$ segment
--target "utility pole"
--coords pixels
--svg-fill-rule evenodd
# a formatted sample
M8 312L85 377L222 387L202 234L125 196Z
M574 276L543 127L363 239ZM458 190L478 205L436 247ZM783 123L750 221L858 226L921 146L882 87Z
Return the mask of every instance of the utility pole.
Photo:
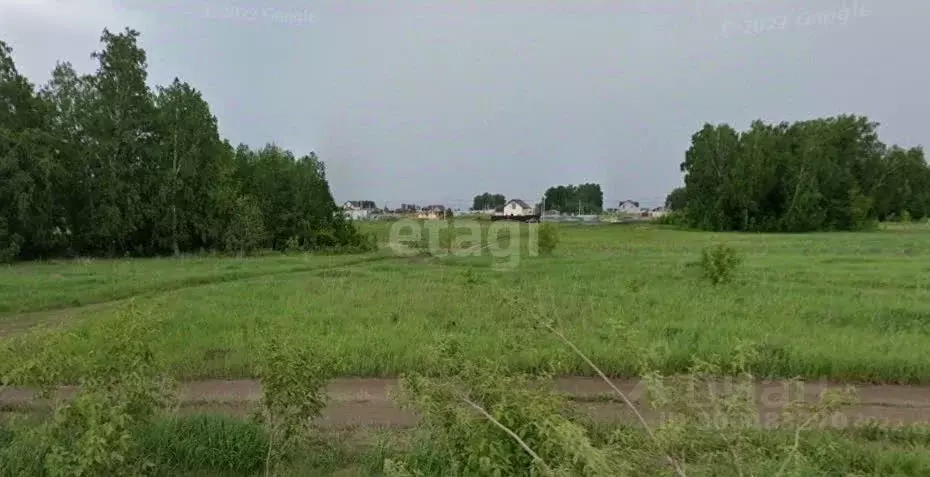
M578 214L579 216L582 215L582 203L580 199L579 198L578 207Z

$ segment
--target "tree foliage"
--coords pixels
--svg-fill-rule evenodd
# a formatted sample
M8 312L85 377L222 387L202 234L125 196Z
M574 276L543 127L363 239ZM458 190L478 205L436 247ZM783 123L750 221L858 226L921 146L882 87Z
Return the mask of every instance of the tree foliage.
M562 212L578 211L583 214L595 214L603 211L603 192L599 184L587 183L579 185L555 186L548 188L544 195L544 203L546 210L558 210Z
M684 187L675 188L666 198L665 203L665 208L671 211L678 211L683 210L687 202L686 192Z
M151 90L147 84L147 58L138 43L139 33L129 28L117 34L104 29L100 40L103 47L92 55L99 65L93 74L79 75L68 62L57 64L48 83L37 90L15 67L11 49L0 40L0 260L77 255L154 255L190 251L232 249L238 252L259 248L284 249L289 240L306 250L328 247L365 247L369 242L338 212L326 179L324 165L313 153L300 157L271 144L257 151L241 144L237 149L220 137L216 118L198 90L176 78L170 85Z
M878 140L877 124L861 116L843 115L793 123L767 124L757 120L745 132L738 132L728 125L706 125L692 136L692 143L681 166L685 176L685 187L669 196L667 204L677 210L684 209L684 217L690 226L712 230L761 231L770 232L802 232L820 230L856 230L868 227L877 220L885 220L906 212L916 220L930 215L930 171L921 148L902 149L896 146L888 147Z
M506 206L506 197L502 194L491 194L486 192L474 197L471 210L475 211L484 210L490 210Z

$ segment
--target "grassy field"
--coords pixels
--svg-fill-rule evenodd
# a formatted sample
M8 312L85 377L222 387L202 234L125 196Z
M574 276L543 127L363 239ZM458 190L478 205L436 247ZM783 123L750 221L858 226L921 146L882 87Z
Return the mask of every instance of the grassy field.
M791 235L715 234L674 230L651 226L560 226L561 243L552 257L523 257L513 271L494 271L491 256L433 258L420 256L398 257L384 251L368 256L295 256L78 261L17 265L0 270L0 327L28 319L39 324L50 310L97 303L96 307L72 308L66 324L72 332L55 343L63 353L88 353L123 302L113 301L133 297L137 307L162 320L155 348L163 352L177 378L252 377L251 351L257 327L279 325L291 338L334 358L341 376L391 376L410 371L436 371L432 346L442 338L455 340L466 357L496 356L517 369L534 370L551 367L559 374L590 374L588 367L549 335L532 330L538 319L554 320L572 340L611 375L634 375L642 362L666 372L683 371L695 356L710 361L727 361L741 341L755 344L759 353L751 367L758 377L801 377L859 381L930 383L930 293L930 227L913 225L874 232ZM744 258L733 283L715 287L702 279L698 263L703 248L722 243L732 246ZM48 345L35 339L7 336L0 360L0 373L18 357ZM367 229L387 241L389 224L366 224Z
M141 320L151 320L153 338L146 342L180 380L254 377L268 334L287 339L292 350L311 349L335 363L330 371L340 376L394 376L414 371L436 375L450 363L439 354L437 344L456 349L467 360L492 357L512 369L589 376L591 369L538 323L551 321L610 375L638 376L643 366L668 373L685 372L695 358L726 366L747 343L757 350L749 365L755 377L930 383L930 295L930 226L888 226L877 232L792 235L709 234L647 225L558 225L561 242L552 256L533 256L526 225L490 248L491 224L483 223L476 256L472 244L449 243L460 255L437 257L416 248L402 256L388 246L391 223L362 224L386 246L369 255L271 255L249 258L190 257L155 259L83 260L20 264L0 269L0 378L26 362L57 373L55 380L73 382L86 374L82 366L101 366L114 375L134 366L110 365L110 352L129 360L140 340L125 332ZM683 432L663 427L677 458L687 463L688 475L780 475L789 455L796 459L790 475L885 475L918 476L930 474L930 427L851 427L841 430L740 430L737 438L698 425ZM274 475L383 475L385 458L417 463L424 475L447 475L449 455L494 455L511 441L485 420L434 427L377 430L373 427L316 429L317 440L300 447ZM134 456L152 463L151 475L261 475L274 445L269 428L241 418L249 403L202 401L194 414L173 410L152 418L133 431ZM46 475L50 465L48 435L86 452L86 441L40 430L39 424L7 422L7 415L43 416L9 404L0 408L0 476ZM596 421L584 424L593 445L639 470L630 475L672 475L641 428ZM531 434L549 414L532 395L511 394L493 411ZM724 243L742 257L732 282L715 286L702 276L701 252ZM103 437L120 416L109 418L90 408L66 415L76 435ZM583 445L584 435L556 433L542 448ZM922 409L887 408L887 416L922 413ZM26 333L38 324L64 333ZM525 457L516 446L502 460ZM520 254L505 252L511 244L519 246ZM448 447L471 441L465 450ZM370 406L361 395L356 405Z
M186 258L126 259L122 260L88 259L25 263L0 269L0 323L7 317L29 312L84 306L138 296L151 295L201 285L274 275L319 270L367 261L373 257L345 256L316 256L305 255L298 257L274 256L251 260L236 260L220 258Z

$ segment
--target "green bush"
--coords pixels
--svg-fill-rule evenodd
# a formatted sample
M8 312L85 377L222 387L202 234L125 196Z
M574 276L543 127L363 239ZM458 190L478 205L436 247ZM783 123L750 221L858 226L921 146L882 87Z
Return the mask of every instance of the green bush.
M81 370L80 389L73 399L57 404L50 419L17 436L8 448L14 449L1 457L0 475L9 471L9 466L22 470L31 465L40 466L42 470L39 475L62 476L87 475L144 475L152 471L152 462L144 458L139 445L140 437L158 414L169 406L173 400L174 382L164 373L164 365L154 354L149 345L158 329L158 322L149 315L138 311L132 304L107 323L104 334L87 355L76 359L79 363L69 363L54 341L55 333L50 334L49 349L37 356L25 358L10 375L4 377L4 383L30 384L41 386L45 392L53 389L66 369ZM42 442L24 461L23 456L9 455L28 443Z
M559 235L557 227L551 223L545 222L539 226L538 233L539 234L538 241L539 250L542 255L551 255L559 243Z
M451 254L453 246L455 243L458 234L458 230L453 223L451 223L439 230L439 244L441 248L445 248L447 252Z
M701 266L703 270L704 275L711 283L715 285L732 281L734 271L741 262L741 258L739 257L734 249L724 244L720 244L711 248L705 248L702 252Z
M324 387L329 381L333 366L313 353L305 343L295 343L284 339L287 335L281 330L264 328L255 373L261 382L262 394L258 411L254 417L266 430L269 436L265 460L265 474L269 475L310 438L308 423L319 416L328 399Z
M675 211L670 211L664 215L651 219L650 222L660 225L666 225L680 227L686 227L687 225L686 217L683 213Z
M551 390L535 385L530 377L509 375L500 367L489 362L479 367L466 363L455 376L448 378L428 378L412 374L403 380L402 398L406 404L416 409L422 420L414 437L414 452L395 460L386 460L383 471L390 476L439 475L551 475L552 470L561 475L614 476L619 464L610 453L593 445L585 428L575 420L566 400ZM522 442L513 439L503 428L513 431ZM528 453L524 443L538 455L538 459ZM529 468L537 471L528 474Z

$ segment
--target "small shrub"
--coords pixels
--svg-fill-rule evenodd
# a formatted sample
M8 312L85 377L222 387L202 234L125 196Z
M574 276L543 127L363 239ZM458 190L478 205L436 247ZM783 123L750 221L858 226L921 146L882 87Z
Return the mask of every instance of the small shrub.
M268 476L297 447L309 438L309 422L319 416L327 401L324 387L329 379L332 368L316 356L303 344L299 345L287 342L281 339L282 332L265 331L266 335L260 351L256 373L261 383L262 393L259 413L255 416L257 421L266 427L269 437L265 463L265 472Z
M472 286L481 283L480 277L476 274L472 268L466 268L462 274L463 283L467 286Z
M452 223L443 228L439 230L439 235L440 247L445 248L448 254L452 254L452 248L454 244L458 234L457 228Z
M705 278L715 285L729 282L733 279L733 274L737 266L741 263L741 259L734 249L724 244L720 244L711 248L705 248L702 253L701 267Z
M85 372L80 381L80 390L74 399L59 406L55 411L52 420L41 427L44 439L50 446L45 459L45 470L52 476L97 475L141 475L151 470L152 462L145 459L140 447L140 437L159 412L167 408L173 400L174 382L165 375L164 365L154 355L149 345L156 333L155 323L149 316L137 312L131 307L106 328L106 334L100 342L96 343L83 368Z
M670 211L663 215L658 217L653 218L649 221L658 225L665 225L679 227L685 227L687 223L685 216L683 213L676 211Z
M515 475L541 475L575 475L608 476L619 475L617 464L609 453L594 446L583 426L576 422L564 398L550 390L534 384L528 377L508 375L501 367L489 362L480 366L464 362L456 375L448 378L428 378L414 374L404 379L401 398L407 406L415 408L422 417L415 439L414 452L403 459L385 461L384 472L397 477L415 475Z
M559 235L557 227L551 223L545 222L539 226L538 233L539 234L538 241L539 252L543 255L551 255L559 243Z

